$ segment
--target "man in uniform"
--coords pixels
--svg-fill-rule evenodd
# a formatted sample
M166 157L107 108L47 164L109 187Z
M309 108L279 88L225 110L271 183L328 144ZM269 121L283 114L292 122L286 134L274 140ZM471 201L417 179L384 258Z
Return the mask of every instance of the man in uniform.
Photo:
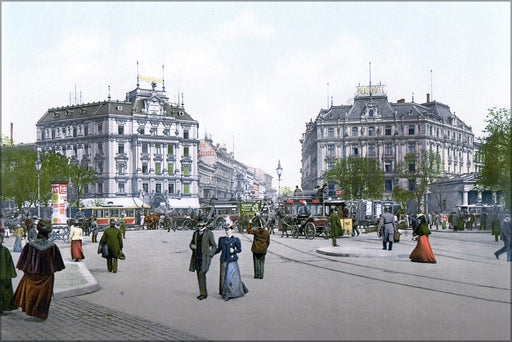
M394 216L390 211L390 207L385 205L384 211L381 215L378 226L379 231L382 231L383 247L384 251L387 249L391 251L392 249L394 234L395 228L396 230ZM389 242L389 248L387 248L387 242Z

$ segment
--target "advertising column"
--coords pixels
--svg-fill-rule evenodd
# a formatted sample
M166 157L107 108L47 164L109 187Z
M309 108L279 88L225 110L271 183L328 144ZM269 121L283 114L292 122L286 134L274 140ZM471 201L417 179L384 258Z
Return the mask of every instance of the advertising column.
M67 223L66 208L67 210L67 184L63 183L51 184L52 192L52 196L51 200L52 208L52 225L66 225Z

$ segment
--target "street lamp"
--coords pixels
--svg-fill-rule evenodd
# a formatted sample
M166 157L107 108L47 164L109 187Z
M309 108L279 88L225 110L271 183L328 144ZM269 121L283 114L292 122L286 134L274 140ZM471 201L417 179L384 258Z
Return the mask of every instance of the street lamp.
M39 150L37 150L37 158L35 164L36 169L37 173L37 191L38 213L38 219L40 219L40 196L39 192L40 182L40 172L42 164L40 160Z
M280 181L283 169L282 168L279 159L278 164L278 168L277 166L276 170L278 177L278 202L280 202Z

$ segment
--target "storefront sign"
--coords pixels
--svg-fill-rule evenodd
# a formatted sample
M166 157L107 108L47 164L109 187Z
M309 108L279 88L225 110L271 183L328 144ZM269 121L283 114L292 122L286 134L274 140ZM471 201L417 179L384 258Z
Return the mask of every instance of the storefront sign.
M142 81L153 82L162 83L162 80L160 79L148 76L139 76L139 80Z
M370 86L357 86L356 89L356 95L369 95L370 93ZM382 85L377 85L375 86L371 86L371 94L374 95L381 95L385 94L384 91L384 86Z

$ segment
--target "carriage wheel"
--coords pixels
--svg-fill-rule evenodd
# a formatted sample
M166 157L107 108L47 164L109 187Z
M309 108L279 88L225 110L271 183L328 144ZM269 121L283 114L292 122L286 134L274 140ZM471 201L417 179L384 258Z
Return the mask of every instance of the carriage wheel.
M185 220L182 225L182 229L189 230L193 229L193 226L191 221L189 220Z
M324 239L329 239L331 236L331 230L330 225L328 222L324 227L323 231L323 235Z
M220 217L219 217L215 219L214 224L215 229L222 229L225 222L224 218Z
M294 238L298 238L299 234L299 227L297 225L293 225L291 231L291 233Z
M179 231L183 230L183 222L184 224L183 220L182 222L176 220L175 222L174 220L174 223L176 230L180 230Z
M306 239L314 239L314 238L316 234L316 229L314 224L310 222L309 222L305 225L304 230L304 232Z

